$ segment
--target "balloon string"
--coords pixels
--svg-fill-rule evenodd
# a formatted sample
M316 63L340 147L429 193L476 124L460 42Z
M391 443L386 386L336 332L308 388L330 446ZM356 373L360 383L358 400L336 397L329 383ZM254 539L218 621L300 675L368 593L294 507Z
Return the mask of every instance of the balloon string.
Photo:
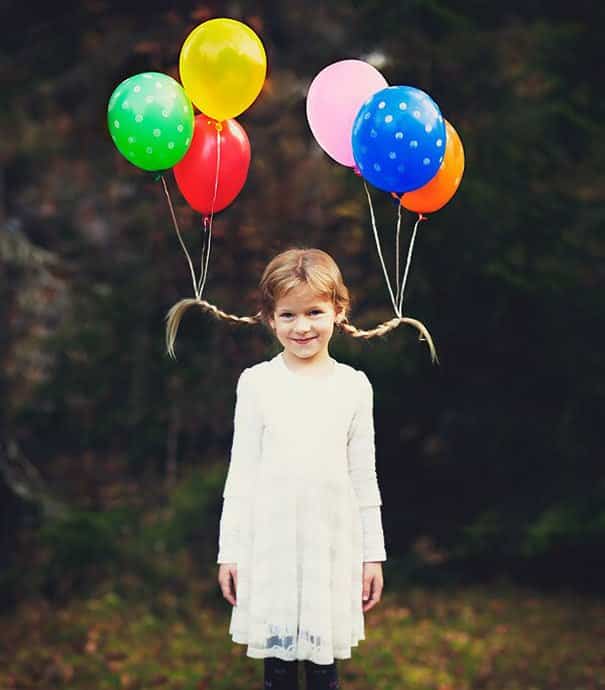
M400 287L400 271L399 267L400 249L400 245L399 241L400 237L401 220L402 216L401 211L401 203L397 203L397 214L396 237L396 249L395 253L396 257L396 290L397 300L399 303ZM401 307L400 310L401 313Z
M196 284L196 277L192 261L188 251L182 239L169 191L166 182L165 178L162 174L160 177L167 200L175 230L181 245L185 253L189 266L193 284L194 293L196 297L199 297Z
M202 280L206 281L205 280L205 272L204 268L205 264L205 255L208 249L208 228L209 216L203 216L202 235L202 245L200 263L200 280L198 284L198 294L201 298Z
M377 249L387 285L396 316L401 317L401 313L398 309L397 304L392 289L382 254L375 219L373 207L369 191L365 179L363 181L364 188L368 199L372 225Z
M401 292L399 298L399 310L401 314L403 307L403 300L404 292L411 260L414 242L417 230L419 225L421 221L428 219L420 213L414 227L412 235L408 252L405 270L401 288Z
M216 127L217 145L217 153L215 177L214 191L208 225L208 241L205 266L204 269L203 274L200 278L199 298L201 297L206 280L208 269L208 265L210 253L213 218L218 189L218 184L220 167L221 153L221 135L222 125L218 122ZM206 222L207 218L205 218L204 226L206 230Z

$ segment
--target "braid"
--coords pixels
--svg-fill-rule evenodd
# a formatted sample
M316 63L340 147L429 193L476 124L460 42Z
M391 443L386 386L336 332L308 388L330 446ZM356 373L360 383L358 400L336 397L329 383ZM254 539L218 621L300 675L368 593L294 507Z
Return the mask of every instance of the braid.
M352 337L368 339L375 336L382 336L396 328L402 323L407 323L417 329L420 332L419 341L426 341L428 345L433 363L439 364L439 360L436 351L431 335L423 324L418 320L407 317L395 317L387 321L382 323L370 330L362 330L349 323L346 316L339 322L335 322L338 327Z
M166 346L168 354L175 360L174 344L180 323L185 312L190 306L197 305L205 311L209 312L217 318L235 322L255 324L261 322L261 311L253 316L245 316L241 317L224 311L212 304L200 298L187 298L181 300L172 306L166 316Z
M253 316L239 316L228 313L203 299L195 298L186 298L173 305L166 315L166 346L168 354L175 360L174 345L180 322L185 312L190 306L197 305L205 311L209 312L217 318L237 323L259 324L263 322L261 310ZM407 323L417 329L420 333L419 340L427 342L433 363L439 363L434 344L429 332L421 322L408 317L396 317L380 324L374 328L369 330L360 329L349 323L346 316L334 323L338 328L352 337L368 339L377 336L382 336L396 328L402 323Z

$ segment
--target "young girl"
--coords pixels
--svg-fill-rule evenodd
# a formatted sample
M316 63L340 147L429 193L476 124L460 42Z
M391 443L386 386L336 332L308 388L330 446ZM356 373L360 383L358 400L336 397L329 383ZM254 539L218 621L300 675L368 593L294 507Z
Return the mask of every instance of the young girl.
M261 308L258 319L269 326L284 349L277 355L243 370L237 384L233 440L220 523L218 579L223 595L233 606L229 630L234 642L247 645L247 656L264 660L265 689L292 690L298 687L298 660L304 660L308 690L340 687L335 659L347 659L359 641L365 639L363 614L379 602L383 587L382 563L386 558L380 508L382 501L376 475L372 386L365 373L330 357L328 347L335 328L358 329L346 323L350 297L337 265L328 254L318 249L291 249L276 256L267 266L260 282ZM375 333L386 332L384 323Z

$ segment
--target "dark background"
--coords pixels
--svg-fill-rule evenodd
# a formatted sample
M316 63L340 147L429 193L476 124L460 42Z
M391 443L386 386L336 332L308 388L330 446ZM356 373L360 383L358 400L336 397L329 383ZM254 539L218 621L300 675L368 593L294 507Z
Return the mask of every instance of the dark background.
M159 181L126 162L113 146L106 127L107 101L120 80L151 69L178 77L178 54L186 35L205 19L224 15L246 22L260 35L268 55L268 77L258 100L238 118L250 137L252 158L248 181L234 203L215 217L205 298L229 312L244 315L258 311L256 287L264 266L275 253L291 246L320 247L335 257L353 296L351 322L367 329L393 316L370 225L368 207L360 179L330 159L315 143L305 117L305 96L311 80L325 65L347 57L373 61L391 85L410 84L428 92L460 134L466 153L466 172L455 199L421 225L406 291L405 313L424 322L435 340L441 364L434 367L414 330L404 326L367 342L336 334L331 355L365 371L374 385L377 458L390 577L428 582L506 578L547 587L601 590L605 577L605 481L602 440L605 368L600 357L604 300L604 102L601 93L603 7L596 3L491 3L420 0L413 2L51 3L46 7L10 2L2 21L0 141L0 479L2 586L5 606L33 593L67 597L117 569L150 573L151 542L161 550L192 549L200 568L214 571L222 485L227 469L236 381L242 369L279 351L264 327L221 322L198 310L189 310L180 327L174 363L164 352L164 315L175 300L192 295L189 270L172 226ZM371 189L387 265L394 272L395 206L387 194ZM199 265L201 217L188 208L170 174L168 180L185 240ZM407 212L402 231L404 258L414 217Z

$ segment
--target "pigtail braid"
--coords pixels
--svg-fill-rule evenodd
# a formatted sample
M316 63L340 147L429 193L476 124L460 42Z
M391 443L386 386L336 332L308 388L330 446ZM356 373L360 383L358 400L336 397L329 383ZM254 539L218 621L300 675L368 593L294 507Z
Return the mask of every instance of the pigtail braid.
M419 321L415 319L407 317L395 317L387 321L380 324L374 328L369 330L362 330L349 323L347 318L345 317L336 324L342 331L355 338L361 338L368 339L375 336L383 336L388 332L396 328L402 323L406 323L416 328L420 332L419 341L426 341L430 351L432 363L440 364L436 351L431 335L425 326Z
M209 312L217 318L233 322L255 324L261 322L261 311L253 316L239 316L225 312L216 306L200 298L187 298L181 300L172 306L166 316L166 346L167 352L171 358L176 359L174 349L174 345L181 320L186 310L195 304L205 311Z

